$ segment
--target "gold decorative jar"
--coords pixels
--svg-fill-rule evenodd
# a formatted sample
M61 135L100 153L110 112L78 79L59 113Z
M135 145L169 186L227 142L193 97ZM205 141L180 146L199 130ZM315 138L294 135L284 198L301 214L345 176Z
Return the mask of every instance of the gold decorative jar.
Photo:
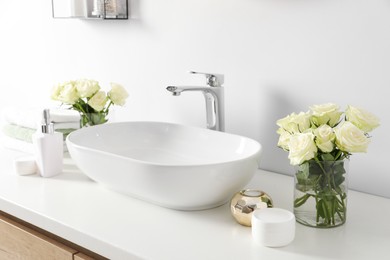
M251 227L252 213L257 209L271 208L273 205L272 198L266 193L260 190L249 189L245 189L240 191L235 194L231 200L231 212L236 221L240 224L246 226Z

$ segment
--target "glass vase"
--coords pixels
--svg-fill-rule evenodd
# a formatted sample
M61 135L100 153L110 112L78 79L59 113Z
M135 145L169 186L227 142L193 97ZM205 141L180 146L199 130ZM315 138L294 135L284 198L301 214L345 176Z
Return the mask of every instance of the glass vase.
M310 227L327 228L336 227L344 224L346 220L347 206L348 178L347 180L349 160L327 161L320 161L312 159L296 167L294 191L294 212L297 222Z
M87 127L102 124L106 123L108 120L107 114L102 112L98 113L80 113L80 127Z

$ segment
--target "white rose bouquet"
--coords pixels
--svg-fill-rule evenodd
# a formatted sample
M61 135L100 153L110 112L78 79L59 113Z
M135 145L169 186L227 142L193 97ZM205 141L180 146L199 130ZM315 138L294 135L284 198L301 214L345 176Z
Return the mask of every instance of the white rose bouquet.
M81 127L106 123L108 119L109 110L112 105L116 105L123 106L125 103L128 96L129 96L126 90L120 85L115 83L111 83L111 90L107 92L102 91L98 82L94 80L82 79L78 79L78 80L61 83L55 86L52 91L51 98L54 100L62 102L63 104L70 105L69 109L73 109L79 112L81 117Z
M277 121L279 138L278 146L284 150L289 152L288 157L292 165L296 166L297 170L295 177L296 181L295 190L294 210L298 222L311 226L324 227L338 226L344 223L346 214L346 200L347 192L345 180L346 174L345 163L352 153L359 152L366 152L370 140L369 132L379 126L379 119L374 115L362 109L352 106L348 106L345 112L341 112L338 105L331 103L317 105L313 105L308 112L293 113ZM314 205L315 219L311 222L305 215L310 209L306 208L310 204Z

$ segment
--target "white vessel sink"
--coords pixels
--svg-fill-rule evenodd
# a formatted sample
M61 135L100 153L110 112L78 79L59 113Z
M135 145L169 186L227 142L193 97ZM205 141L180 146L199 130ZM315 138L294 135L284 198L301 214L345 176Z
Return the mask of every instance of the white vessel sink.
M261 151L261 145L254 140L244 137L206 129L162 122L125 122L107 124L84 128L71 133L66 140L69 152L71 156L81 171L93 180L111 189L164 207L181 210L197 210L211 208L224 204L250 181L257 168Z

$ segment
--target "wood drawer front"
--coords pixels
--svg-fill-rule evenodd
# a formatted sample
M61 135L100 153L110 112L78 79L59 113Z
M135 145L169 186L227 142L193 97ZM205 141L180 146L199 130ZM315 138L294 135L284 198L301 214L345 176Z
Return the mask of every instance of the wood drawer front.
M74 260L94 260L94 258L88 256L82 253L78 253L74 255Z
M67 259L73 259L73 256L77 251L62 244L37 232L20 224L1 215L0 216L0 259L25 259L32 260L37 259L41 260L46 259L50 260L54 259L58 260Z

